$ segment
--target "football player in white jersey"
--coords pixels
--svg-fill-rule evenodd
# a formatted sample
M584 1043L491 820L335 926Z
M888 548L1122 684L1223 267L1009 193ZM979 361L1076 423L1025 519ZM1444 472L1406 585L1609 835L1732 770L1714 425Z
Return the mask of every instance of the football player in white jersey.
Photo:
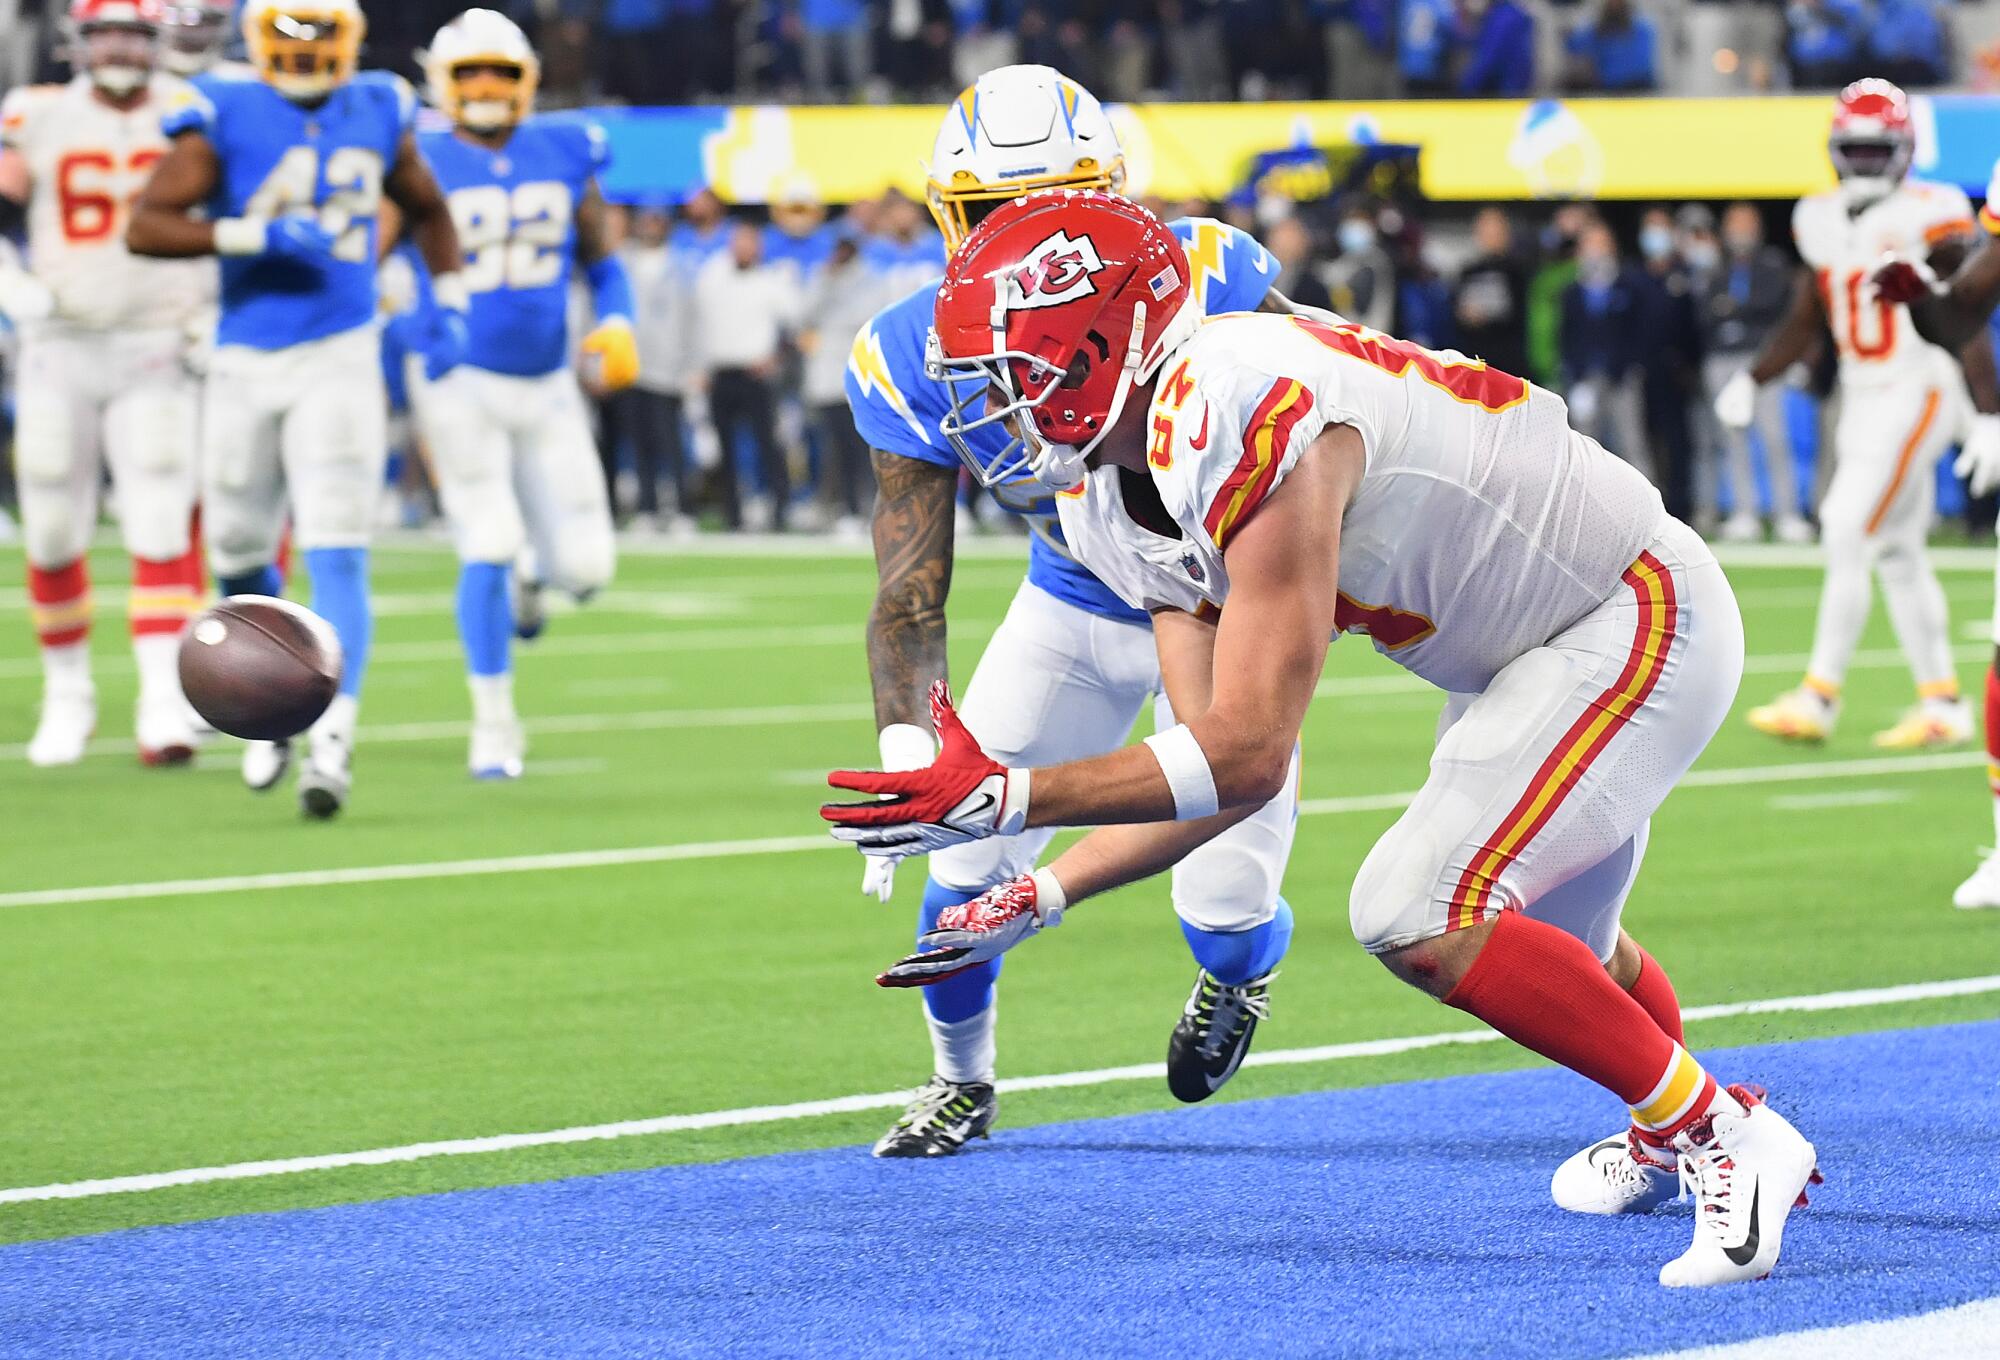
M999 955L1085 897L1158 871L1281 789L1333 635L1353 630L1448 696L1426 786L1362 864L1350 900L1353 933L1399 977L1610 1090L1630 1109L1630 1132L1572 1157L1551 1185L1559 1205L1600 1214L1653 1206L1684 1176L1696 1194L1694 1242L1659 1273L1666 1286L1707 1285L1762 1277L1775 1265L1786 1217L1816 1171L1814 1147L1748 1088L1720 1086L1685 1049L1673 986L1618 922L1645 849L1649 818L1725 718L1742 673L1744 637L1735 599L1715 559L1637 471L1570 427L1562 399L1460 354L1432 352L1361 326L1252 314L1200 319L1183 250L1150 213L1111 194L1069 193L1026 198L994 212L955 257L937 299L935 352L962 392L945 433L1003 422L1025 442L1059 499L1067 541L1127 601L1148 610L1177 725L1108 755L1031 770L994 761L959 723L941 684L932 695L941 753L920 772L833 774L830 784L881 797L822 809L841 838L890 857L1057 824L1101 827L1051 863L942 916L925 949L892 968L884 982L924 984Z
M1987 240L1944 283L1928 260L1916 255L1884 263L1875 276L1878 290L1886 300L1907 305L1917 331L1926 339L1962 356L1983 354L1991 343L1988 328L2000 296L2000 251L1989 238L2000 235L2000 164L1996 164L1985 202L1977 217ZM2000 415L1981 410L1955 469L1976 497L2000 490ZM2000 559L1996 559L1996 603L1993 633L1996 649L1985 680L1985 727L1989 788L1995 818L1996 846L2000 846ZM1954 905L1967 909L2000 908L2000 849L1994 849L1954 892Z
M925 367L937 283L933 280L881 311L855 337L846 379L850 408L869 446L879 486L873 526L879 578L866 639L883 763L891 768L922 766L937 750L925 694L946 672L946 617L961 459L938 433L951 394ZM1027 575L964 691L966 720L992 748L1025 761L1057 761L1115 748L1160 687L1147 619L1076 562L1063 545L1052 494L1029 477L1005 434L990 428L971 437L963 462L1004 508L1024 518L1033 534ZM1199 972L1168 1044L1168 1087L1183 1101L1203 1100L1234 1075L1266 1010L1268 984L1291 936L1291 911L1278 893L1293 834L1296 787L1289 784L1261 813L1178 866L1171 896ZM948 245L957 246L985 213L1025 192L1122 184L1123 162L1116 132L1095 97L1047 66L1023 65L988 71L946 111L932 153L929 201ZM883 1157L947 1156L990 1127L994 1118L998 964L969 971L924 995L935 1075L874 1148ZM1217 221L1195 218L1171 223L1195 262L1197 304L1210 312L1292 307L1270 287L1278 266L1257 242ZM945 911L1033 866L1049 834L1033 832L931 856L919 919L920 934ZM894 864L876 860L865 871L863 892L888 900ZM1163 704L1155 720L1172 726Z
M1747 370L1718 392L1714 411L1726 426L1745 429L1752 418L1757 384L1774 380L1811 351L1823 330L1831 330L1839 351L1842 404L1835 435L1835 465L1818 513L1826 566L1813 647L1802 683L1748 714L1752 727L1785 740L1820 742L1834 732L1846 670L1871 610L1871 578L1880 578L1892 623L1915 678L1918 703L1873 741L1885 750L1948 746L1969 740L1973 722L1953 667L1946 600L1927 555L1926 540L1934 512L1933 465L1972 423L1966 389L1952 356L1919 336L1905 307L1878 295L1869 278L1886 253L1926 257L1943 273L1962 259L1973 230L1972 211L1962 190L1906 177L1914 151L1914 134L1904 93L1883 80L1862 80L1840 94L1828 147L1841 181L1836 189L1800 199L1793 216L1794 238L1804 262L1791 309ZM2000 410L1991 347L1965 349L1965 368L1980 410Z
M17 88L0 107L0 205L25 205L30 273L0 265L0 307L23 332L17 462L30 592L46 677L41 719L26 754L34 765L66 765L83 757L98 711L88 652L91 606L86 554L97 523L99 484L108 465L123 539L133 562L129 617L140 680L135 735L146 764L176 764L191 758L195 731L177 679L178 638L202 591L200 564L189 540L196 490L196 392L183 366L187 324L215 294L213 263L137 260L123 243L129 203L168 144L159 126L165 99L180 82L155 72L160 29L159 0L77 0L70 6L70 49L78 72L67 85Z
M224 65L224 55L232 34L236 7L235 0L165 0L162 13L163 35L161 62L165 70L188 79Z

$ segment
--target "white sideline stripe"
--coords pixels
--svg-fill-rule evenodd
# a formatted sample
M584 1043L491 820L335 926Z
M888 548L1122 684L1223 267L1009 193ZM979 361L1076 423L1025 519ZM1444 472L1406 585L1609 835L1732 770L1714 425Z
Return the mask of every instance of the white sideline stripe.
M1924 1357L1928 1360L1991 1360L1996 1351L1995 1338L2000 1336L2000 1297L1903 1318L1847 1324L1652 1355L1639 1360L1878 1360L1886 1356Z
M1873 806L1905 802L1910 796L1907 791L1876 788L1815 794L1775 795L1770 798L1769 805L1772 809L1782 811L1812 811L1833 808Z
M794 1103L659 1117L546 1131L444 1140L354 1152L276 1159L0 1190L0 1205L142 1192L202 1184L578 1143L741 1126L902 1107L910 1096L906 1090ZM1759 1014L1865 1008L1907 1002L2000 992L2000 975L1687 1008L1684 1019L1701 1020ZM1297 1065L1394 1055L1438 1047L1498 1042L1504 1037L1492 1030L1467 1030L1254 1053L1245 1060L1245 1067ZM1091 1086L1164 1077L1164 1062L1000 1080L995 1089L1006 1093Z
M245 891L284 890L423 879L493 875L824 850L849 850L845 845L819 834L414 863L394 864L21 891L0 894L0 909L208 895ZM1983 766L1985 753L1963 751L1926 755L1691 771L1681 785L1713 787L1930 772ZM1330 815L1401 810L1414 800L1415 790L1388 793L1300 800L1299 815Z

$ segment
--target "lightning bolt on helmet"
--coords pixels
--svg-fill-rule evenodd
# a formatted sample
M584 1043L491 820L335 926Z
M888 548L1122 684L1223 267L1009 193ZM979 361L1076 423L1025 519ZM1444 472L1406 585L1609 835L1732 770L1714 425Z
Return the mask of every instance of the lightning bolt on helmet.
M950 249L956 249L985 214L999 204L1035 191L1068 188L1122 189L1125 177L1124 161L1115 131L1098 100L1079 84L1046 65L1012 65L991 70L961 94L947 112L933 146L926 195L930 210Z
M350 79L356 70L367 23L357 0L249 0L242 12L241 27L250 63L263 79L288 98L305 101L319 100Z
M1018 198L992 211L953 256L937 296L928 353L931 376L946 383L951 399L940 429L981 483L990 486L1025 476L1052 490L1068 489L1080 479L1089 455L1119 419L1127 401L1198 328L1202 313L1194 304L1188 260L1178 240L1150 211L1107 192L1070 190ZM967 440L972 431L999 423L1012 436L1000 456L984 465Z
M439 30L423 57L430 99L458 125L476 132L492 132L517 125L530 114L541 75L540 61L524 32L511 19L491 9L477 8L466 11Z
M1915 153L1915 134L1908 101L1902 89L1885 80L1870 78L1851 83L1838 96L1829 142L1829 155L1840 181L1841 192L1851 206L1859 207L1878 200L1892 192L1908 173Z

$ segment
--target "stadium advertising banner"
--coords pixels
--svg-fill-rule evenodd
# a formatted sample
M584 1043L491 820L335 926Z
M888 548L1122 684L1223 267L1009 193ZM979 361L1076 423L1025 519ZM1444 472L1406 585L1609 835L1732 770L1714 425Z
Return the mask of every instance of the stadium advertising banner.
M1793 198L1833 183L1824 148L1831 98L1814 95L1759 98L1117 105L1109 108L1127 152L1131 192L1173 199L1226 197L1246 162L1283 147L1386 142L1421 148L1422 189L1432 200L1473 201L1573 197L1614 199ZM602 110L616 153L605 187L615 199L682 195L705 182L734 202L765 202L773 187L802 170L827 202L853 201L893 185L919 195L939 113L932 107L759 107ZM2000 97L1967 95L1915 99L1920 138L1917 171L1983 196L2000 142Z

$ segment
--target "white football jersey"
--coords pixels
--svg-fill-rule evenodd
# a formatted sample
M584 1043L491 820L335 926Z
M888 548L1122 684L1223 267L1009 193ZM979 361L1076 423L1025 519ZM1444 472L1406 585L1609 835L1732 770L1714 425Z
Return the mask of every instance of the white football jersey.
M1057 499L1065 537L1081 561L1137 608L1173 607L1210 616L1228 599L1229 583L1223 555L1231 537L1293 468L1304 449L1329 424L1350 424L1363 439L1367 470L1341 525L1339 630L1366 633L1383 654L1447 691L1477 693L1510 661L1551 639L1616 593L1625 572L1660 533L1666 518L1659 493L1640 473L1570 427L1562 398L1455 352L1434 352L1357 325L1257 314L1214 317L1163 367L1149 414L1151 483L1179 532L1173 537L1140 526L1126 507L1121 469L1102 466Z
M1973 215L1968 198L1958 187L1908 179L1886 197L1852 215L1837 190L1800 198L1793 212L1793 232L1800 255L1815 274L1830 329L1839 350L1841 381L1850 384L1925 381L1936 374L1939 351L1918 335L1905 307L1875 298L1868 281L1887 253L1922 259L1941 242L1973 231Z
M155 75L146 100L129 110L113 109L96 97L89 77L80 75L66 84L16 88L0 104L0 142L25 157L33 185L28 216L29 268L56 295L55 323L89 330L179 328L216 295L217 275L214 260L154 260L131 256L124 241L132 204L168 145L160 127L166 96L181 84L171 76Z

